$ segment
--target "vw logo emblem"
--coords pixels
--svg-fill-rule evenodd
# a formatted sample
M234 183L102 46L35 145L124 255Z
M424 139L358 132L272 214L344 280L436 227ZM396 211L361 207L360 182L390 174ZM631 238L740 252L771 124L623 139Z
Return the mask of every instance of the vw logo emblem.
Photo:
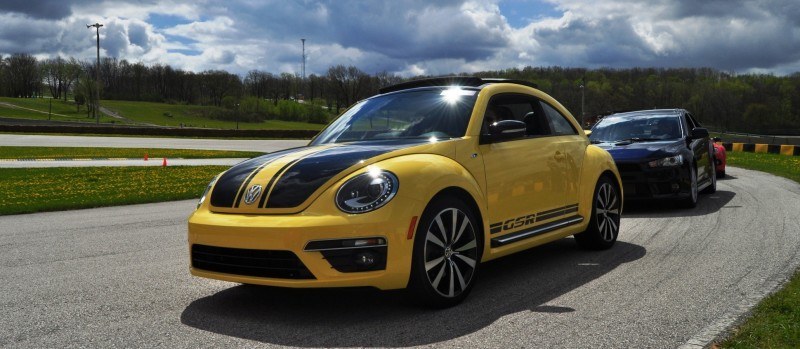
M245 195L244 200L245 204L249 205L254 203L261 193L262 189L261 185L256 184L256 185L251 186L247 191Z

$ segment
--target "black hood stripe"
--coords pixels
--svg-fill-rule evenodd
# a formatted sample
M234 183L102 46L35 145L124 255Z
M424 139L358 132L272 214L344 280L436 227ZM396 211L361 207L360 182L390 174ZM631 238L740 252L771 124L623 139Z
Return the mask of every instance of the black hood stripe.
M393 151L425 143L428 140L406 140L399 142L387 142L359 144L350 144L324 150L307 156L292 164L281 174L277 174L273 179L280 177L275 184L268 196L264 208L289 208L296 207L304 202L318 189L330 179L350 167L362 161Z
M277 179L290 167L302 159L303 157L294 160L286 164L276 172L274 176L270 180L265 188L264 188L262 196L260 199L258 207L264 208L266 200L269 194L270 190Z
M242 193L246 188L245 182L249 182L258 171L270 163L286 155L304 150L307 147L298 147L271 153L245 161L234 166L223 174L217 181L212 192L210 200L211 205L215 207L235 207L241 197Z

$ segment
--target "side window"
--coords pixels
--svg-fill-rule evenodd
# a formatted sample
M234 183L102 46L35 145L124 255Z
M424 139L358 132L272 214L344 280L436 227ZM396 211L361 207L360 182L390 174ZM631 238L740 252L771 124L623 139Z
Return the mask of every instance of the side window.
M550 127L555 135L573 135L577 134L577 132L569 121L567 121L566 117L559 112L554 108L547 103L542 101L541 106L547 118Z
M519 94L499 94L493 97L486 108L486 113L483 117L483 124L481 128L481 133L484 134L488 133L488 126L495 122L503 120L516 120L526 122L526 116L533 113L533 105L530 96Z
M689 118L694 125L694 127L702 127L702 125L695 119L693 115L689 114L687 114Z

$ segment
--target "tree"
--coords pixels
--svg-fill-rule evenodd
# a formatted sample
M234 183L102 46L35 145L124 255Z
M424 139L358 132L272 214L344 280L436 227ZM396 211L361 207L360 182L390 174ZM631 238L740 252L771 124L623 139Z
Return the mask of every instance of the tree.
M41 75L37 65L37 59L28 54L12 54L7 60L6 70L7 78L6 80L9 86L11 96L29 98L33 96L39 89Z

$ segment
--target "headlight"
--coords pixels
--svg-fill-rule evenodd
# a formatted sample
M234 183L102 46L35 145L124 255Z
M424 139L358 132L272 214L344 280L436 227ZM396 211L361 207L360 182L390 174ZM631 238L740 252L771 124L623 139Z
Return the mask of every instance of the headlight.
M647 164L652 168L657 167L672 167L679 166L683 164L683 159L682 155L677 155L675 156L669 157L657 160L652 161Z
M198 208L202 205L206 198L209 192L219 177L221 175L217 175L211 180L205 189L197 205L197 209Z
M381 207L390 201L395 195L399 187L399 183L397 177L392 173L387 171L376 169L372 169L365 173L352 178L342 185L338 191L335 199L337 207L344 212L349 213L364 213L372 211Z

